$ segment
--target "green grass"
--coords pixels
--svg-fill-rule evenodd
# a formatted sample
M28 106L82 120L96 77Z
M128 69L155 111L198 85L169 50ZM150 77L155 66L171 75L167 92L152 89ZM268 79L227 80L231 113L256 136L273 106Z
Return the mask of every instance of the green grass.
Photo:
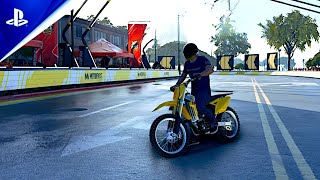
M230 75L230 72L219 72L219 75Z
M244 75L248 73L244 71L240 71L235 73L237 74L235 75Z

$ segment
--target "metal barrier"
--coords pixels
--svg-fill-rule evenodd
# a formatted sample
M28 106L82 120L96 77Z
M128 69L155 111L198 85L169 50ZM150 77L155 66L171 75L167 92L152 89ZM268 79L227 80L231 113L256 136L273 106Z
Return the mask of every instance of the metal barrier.
M72 68L74 69L64 68L45 68L47 69L39 68L30 68L28 69L17 67L10 70L0 70L0 91L4 91L13 90L33 88L48 87L56 86L73 85L96 83L103 83L119 81L138 80L160 78L175 77L179 75L178 71L160 70L118 69L96 69Z

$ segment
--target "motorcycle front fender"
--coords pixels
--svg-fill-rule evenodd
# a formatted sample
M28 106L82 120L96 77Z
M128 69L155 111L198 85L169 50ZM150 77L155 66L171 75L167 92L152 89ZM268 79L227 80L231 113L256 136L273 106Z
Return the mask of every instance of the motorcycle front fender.
M163 107L167 106L172 107L176 107L178 103L178 101L176 100L172 100L174 101L169 101L162 103L155 108L152 112L156 111ZM182 115L186 118L184 119L191 120L191 116L190 115L185 107L183 107L182 110Z
M174 107L177 106L177 100L172 100L174 101L169 101L162 103L155 108L152 112L156 111L163 107L168 106L172 107L170 106Z

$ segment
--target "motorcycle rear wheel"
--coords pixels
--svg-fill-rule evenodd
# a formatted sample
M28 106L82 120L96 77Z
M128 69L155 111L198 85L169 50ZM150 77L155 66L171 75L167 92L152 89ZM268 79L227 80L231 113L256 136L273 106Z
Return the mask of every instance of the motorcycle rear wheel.
M231 122L232 131L227 130L225 127L219 127L218 136L219 136L219 140L224 143L229 143L233 141L238 137L240 130L240 121L238 116L236 112L230 107L228 107L226 111L218 115L218 120L222 122Z

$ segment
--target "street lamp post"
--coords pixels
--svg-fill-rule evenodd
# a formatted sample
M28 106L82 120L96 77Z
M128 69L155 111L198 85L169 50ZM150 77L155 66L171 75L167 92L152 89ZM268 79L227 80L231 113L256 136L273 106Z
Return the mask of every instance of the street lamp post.
M157 42L156 29L155 32L155 38L154 42L155 54L154 59L155 57L154 63L156 63L157 59Z
M180 15L178 15L178 66L179 76L181 74L180 63L180 21L179 23L180 19Z
M280 72L280 55L281 49L279 47L278 52L279 52L278 63L278 69Z

